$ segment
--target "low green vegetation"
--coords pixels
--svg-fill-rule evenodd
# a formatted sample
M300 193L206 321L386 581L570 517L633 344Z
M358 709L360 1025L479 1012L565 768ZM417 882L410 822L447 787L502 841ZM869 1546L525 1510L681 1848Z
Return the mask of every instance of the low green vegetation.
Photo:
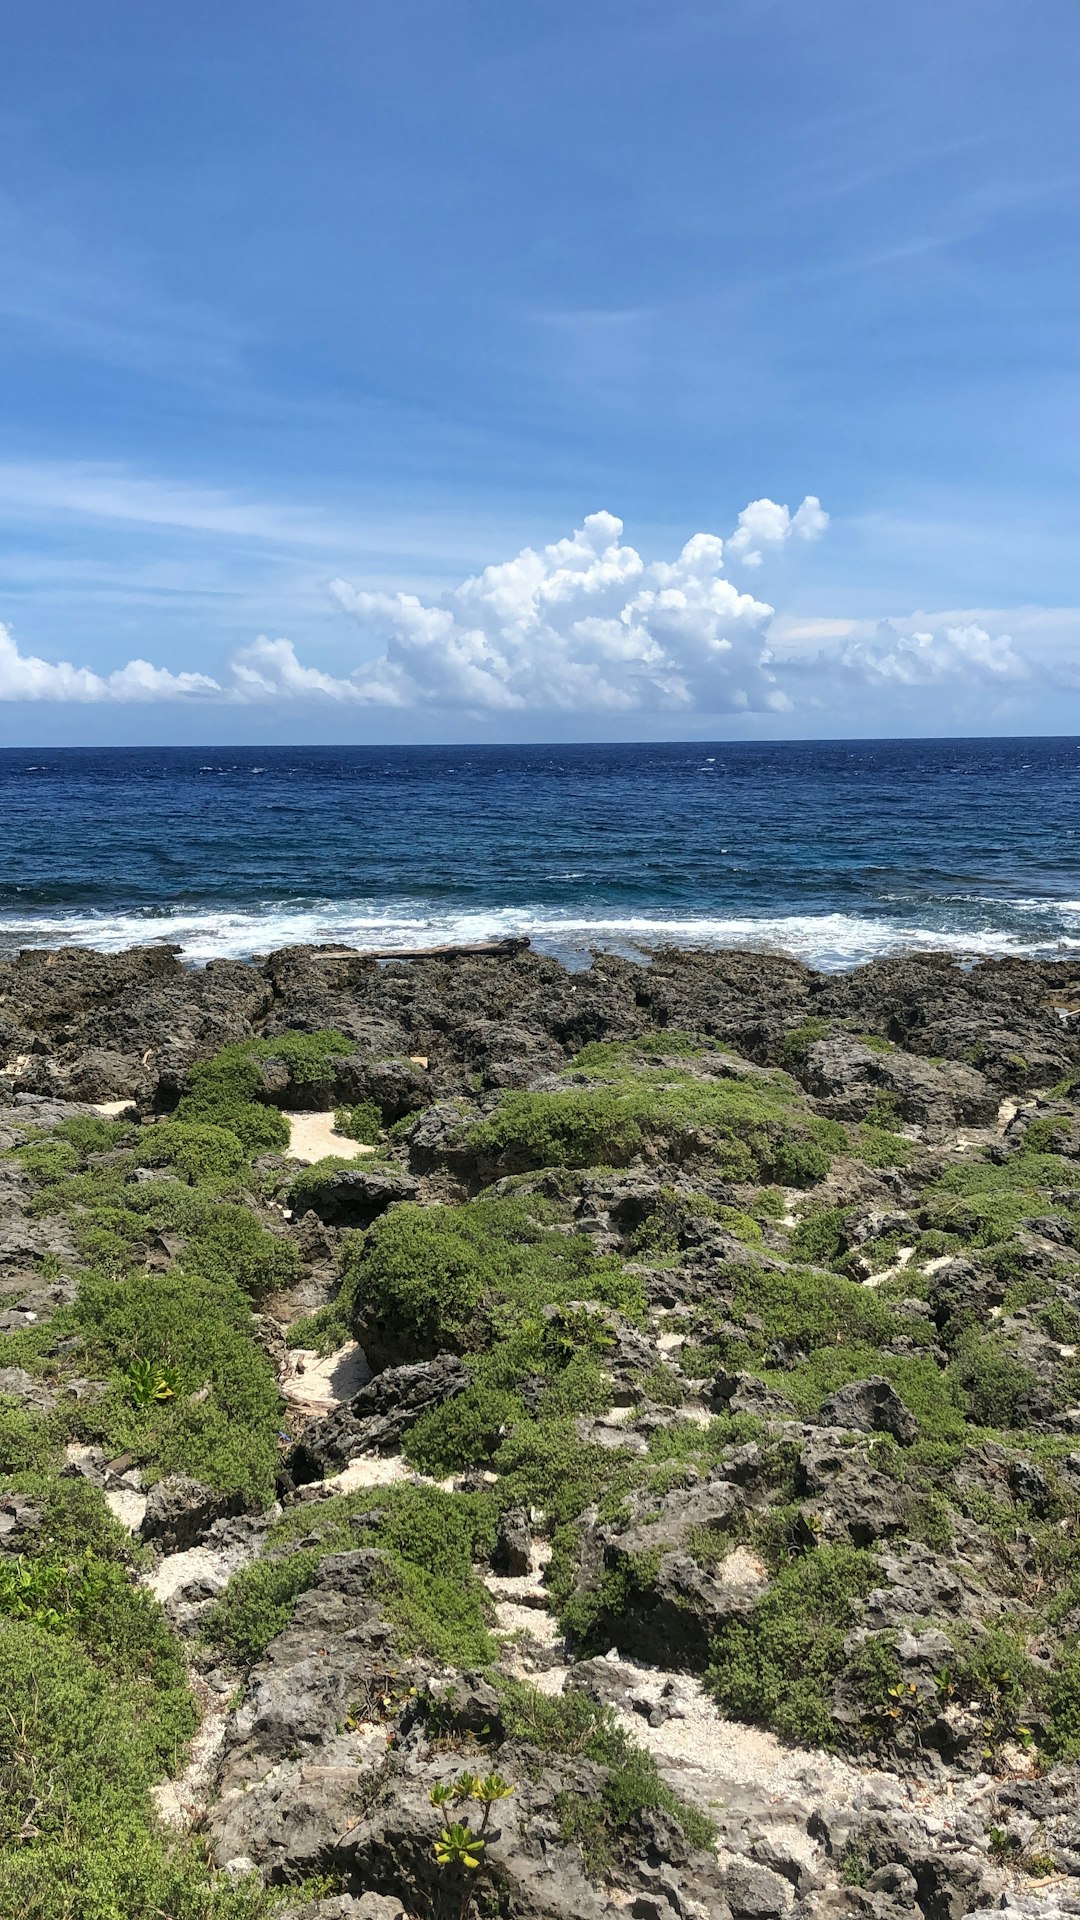
M616 1863L623 1847L635 1848L635 1821L644 1811L661 1811L674 1820L690 1847L710 1848L717 1832L708 1817L679 1798L661 1779L655 1759L619 1727L610 1708L600 1706L583 1694L570 1690L555 1698L521 1682L501 1678L498 1685L507 1735L526 1742L542 1754L565 1755L590 1761L607 1771L598 1797L563 1791L557 1803L564 1839L580 1848L586 1870L593 1879L604 1880Z
M728 1179L808 1187L826 1176L832 1156L847 1144L843 1127L809 1113L795 1085L784 1074L760 1072L741 1078L704 1078L674 1065L633 1067L613 1062L588 1085L547 1092L506 1091L492 1115L469 1128L463 1144L499 1174L543 1167L625 1165L651 1143L673 1161L697 1160Z
M726 1621L717 1636L705 1682L722 1711L735 1718L767 1725L786 1738L829 1749L842 1743L832 1706L832 1686L846 1663L845 1638L859 1617L859 1603L881 1579L879 1565L869 1553L846 1546L820 1547L783 1568L746 1618Z
M336 1131L363 1144L375 1145L379 1142L382 1126L381 1111L373 1101L367 1100L350 1105L337 1108L334 1114L334 1124Z
M309 1033L291 1032L268 1038L240 1042L222 1049L213 1059L194 1068L176 1112L177 1121L223 1126L235 1135L249 1154L286 1146L289 1136L287 1120L266 1098L266 1068L273 1064L285 1069L293 1084L311 1087L332 1077L332 1062L355 1051L353 1041L332 1029Z
M316 1585L325 1556L361 1545L379 1550L381 1556L372 1588L397 1631L401 1651L421 1650L443 1664L465 1667L485 1665L495 1654L488 1627L489 1600L472 1567L476 1559L489 1556L494 1540L496 1509L490 1496L446 1493L437 1488L407 1482L342 1496L288 1513L269 1533L264 1556L234 1575L211 1616L209 1635L238 1665L250 1665L289 1621L299 1595ZM359 1532L355 1523L367 1519Z
M119 1653L87 1638L88 1629L10 1618L0 1621L0 1785L0 1888L5 1912L54 1920L132 1920L136 1915L165 1914L172 1920L261 1920L271 1906L260 1882L237 1883L213 1876L198 1841L166 1836L155 1820L149 1787L176 1765L195 1722L191 1701L178 1676L178 1651L157 1628L135 1633Z
M636 1319L642 1315L642 1283L614 1257L598 1258L587 1236L562 1233L546 1225L541 1204L512 1199L482 1199L459 1206L398 1205L381 1218L364 1237L351 1241L345 1254L344 1284L357 1333L411 1360L447 1350L480 1352L499 1340L521 1335L542 1340L544 1310L588 1299Z
M1080 1393L1070 1349L1080 1333L1080 1179L1062 1115L1036 1120L1018 1153L948 1165L942 1152L900 1135L888 1097L860 1127L821 1120L785 1072L732 1068L708 1037L671 1030L587 1047L552 1091L504 1091L455 1148L505 1187L456 1204L395 1204L367 1230L341 1236L339 1298L289 1331L292 1342L328 1350L355 1334L378 1367L453 1353L465 1360L468 1387L418 1419L402 1442L407 1466L427 1478L289 1506L215 1604L205 1632L215 1656L249 1670L321 1581L328 1556L368 1548L371 1598L393 1630L396 1653L496 1675L507 1734L523 1753L581 1758L603 1769L595 1792L560 1794L561 1835L599 1882L640 1845L641 1816L663 1814L693 1847L711 1844L711 1823L676 1797L607 1711L571 1690L555 1700L503 1675L483 1580L506 1509L523 1508L552 1541L549 1596L578 1653L603 1652L655 1606L661 1550L618 1553L621 1528L656 1520L666 1494L707 1484L720 1465L747 1494L746 1507L688 1530L678 1549L706 1575L739 1543L759 1556L769 1577L751 1607L705 1631L693 1657L721 1711L802 1743L895 1757L953 1703L980 1724L985 1766L1032 1741L1044 1760L1080 1760L1080 1510L1060 1414ZM252 1508L270 1502L287 1442L274 1368L260 1344L259 1308L275 1313L304 1268L270 1198L302 1208L345 1157L296 1172L269 1157L288 1137L276 1100L305 1085L329 1101L348 1037L328 1031L239 1043L196 1069L174 1114L149 1124L73 1119L14 1150L30 1182L30 1213L63 1229L41 1275L69 1289L53 1314L0 1335L0 1366L23 1367L56 1401L45 1413L0 1396L0 1490L33 1503L32 1551L0 1558L0 1882L5 1904L38 1920L264 1920L262 1888L216 1879L197 1839L168 1839L155 1824L150 1786L180 1764L197 1721L176 1637L135 1577L141 1550L88 1482L61 1475L65 1442L90 1442L139 1466L144 1481L185 1474ZM839 1387L873 1377L887 1380L916 1421L915 1438L841 1431L827 1447L871 1471L887 1531L970 1563L987 1593L986 1617L968 1628L935 1618L954 1648L929 1690L912 1688L896 1632L859 1633L886 1560L825 1496L808 1499L796 1419L813 1422ZM604 1199L607 1172L638 1160L665 1170L620 1241L574 1230ZM339 1129L400 1164L407 1125L389 1144L375 1103L339 1110ZM839 1023L812 1019L787 1034L782 1057L792 1067ZM591 1423L618 1401L638 1424L632 1445ZM866 1236L868 1205L909 1215L903 1231ZM752 1412L706 1415L735 1390ZM679 1338L650 1349L639 1336L664 1327ZM594 1519L611 1528L598 1571ZM902 1239L912 1258L887 1279ZM464 1492L432 1484L464 1474Z

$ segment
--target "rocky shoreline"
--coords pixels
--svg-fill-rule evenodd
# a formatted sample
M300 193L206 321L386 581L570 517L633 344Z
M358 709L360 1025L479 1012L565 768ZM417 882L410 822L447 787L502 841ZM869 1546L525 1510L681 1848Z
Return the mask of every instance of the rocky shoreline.
M528 951L390 962L318 947L187 970L169 947L115 954L37 949L0 962L0 1652L1 1906L56 1920L163 1914L174 1920L441 1920L500 1915L506 1920L955 1919L993 1907L1047 1918L1080 1908L1080 964L906 957L826 976L775 954L659 951L643 966L606 954L575 974Z

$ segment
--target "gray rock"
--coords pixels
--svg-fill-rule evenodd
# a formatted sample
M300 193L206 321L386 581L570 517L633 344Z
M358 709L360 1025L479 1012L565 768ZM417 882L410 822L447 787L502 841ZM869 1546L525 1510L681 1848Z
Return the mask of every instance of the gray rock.
M792 1888L788 1881L766 1867L740 1859L727 1867L722 1876L723 1892L734 1920L778 1920L789 1911L792 1904Z
M926 1059L897 1050L881 1053L855 1038L835 1036L811 1044L800 1070L800 1077L823 1111L838 1119L863 1120L882 1095L889 1097L900 1119L941 1133L962 1124L988 1125L994 1120L999 1103L997 1094L981 1071L953 1060L936 1066Z
M499 1517L493 1563L496 1572L512 1577L526 1576L530 1571L532 1562L532 1535L527 1513L523 1507L505 1509Z
M224 1495L186 1476L169 1476L155 1483L149 1491L140 1530L141 1539L168 1553L182 1551L198 1543L217 1520L241 1513L244 1503L241 1494Z
M339 1227L367 1227L391 1206L415 1198L419 1190L418 1180L403 1169L356 1167L335 1170L314 1186L304 1182L304 1203L324 1224Z
M319 1479L339 1470L360 1453L396 1451L406 1432L426 1413L468 1389L472 1378L464 1362L455 1355L443 1354L432 1360L388 1369L379 1374L343 1406L309 1426L286 1458L285 1472L295 1485Z
M866 1883L869 1891L883 1893L896 1897L913 1900L917 1897L918 1884L914 1874L902 1862L888 1862L871 1874Z
M909 1445L916 1439L918 1431L917 1421L891 1384L882 1377L872 1376L867 1379L847 1384L826 1399L821 1408L821 1419L824 1424L870 1432L888 1433L902 1445Z
M15 1399L25 1406L44 1413L50 1412L57 1405L57 1395L41 1380L19 1367L0 1368L0 1395Z

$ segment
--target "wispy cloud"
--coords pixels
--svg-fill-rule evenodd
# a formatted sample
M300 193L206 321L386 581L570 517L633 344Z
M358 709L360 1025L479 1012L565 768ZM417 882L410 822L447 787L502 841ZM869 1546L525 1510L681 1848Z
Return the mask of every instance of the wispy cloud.
M242 366L244 337L234 320L207 302L168 296L157 289L155 272L97 231L93 248L87 247L69 221L62 221L43 201L17 201L10 195L0 195L0 245L5 263L0 285L0 324L27 331L37 346L47 342L55 349L171 383L234 383Z

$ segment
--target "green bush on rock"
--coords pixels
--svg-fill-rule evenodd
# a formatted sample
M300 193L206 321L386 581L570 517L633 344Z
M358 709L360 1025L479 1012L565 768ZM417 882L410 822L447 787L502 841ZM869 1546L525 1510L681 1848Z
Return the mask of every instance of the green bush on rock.
M668 1158L699 1158L730 1179L807 1186L826 1176L832 1155L847 1144L843 1127L807 1112L794 1085L784 1075L759 1073L738 1079L707 1079L671 1068L620 1070L613 1067L606 1078L553 1091L507 1091L491 1115L469 1128L463 1143L484 1163L500 1173L561 1166L625 1165L643 1151L647 1142L663 1143Z
M747 1618L726 1621L715 1641L705 1683L723 1712L741 1720L769 1727L785 1737L811 1746L836 1747L839 1737L831 1705L831 1687L845 1664L844 1640L858 1617L859 1603L881 1579L880 1566L869 1553L845 1546L819 1547L781 1569Z
M382 1352L413 1361L443 1351L480 1351L530 1318L539 1325L545 1307L592 1299L636 1318L644 1304L640 1284L615 1258L598 1258L587 1237L549 1230L521 1200L483 1198L460 1206L396 1205L362 1237L348 1244L344 1263L345 1283L357 1336Z

